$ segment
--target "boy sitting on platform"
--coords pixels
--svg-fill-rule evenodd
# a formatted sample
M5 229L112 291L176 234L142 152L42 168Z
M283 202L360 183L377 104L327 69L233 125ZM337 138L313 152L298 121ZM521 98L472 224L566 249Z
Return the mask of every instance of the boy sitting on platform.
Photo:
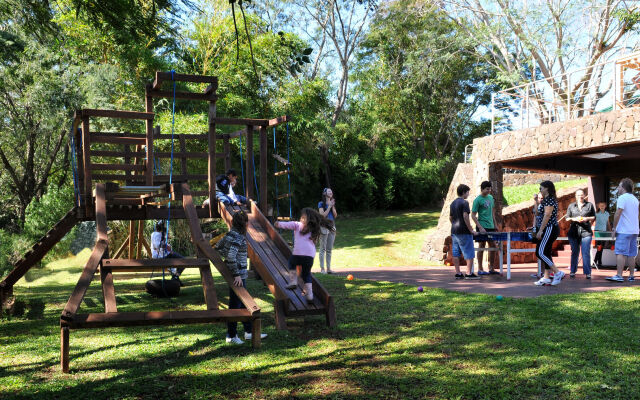
M237 182L237 172L233 169L229 169L225 175L219 175L216 179L216 198L221 201L226 205L233 204L238 205L243 204L247 204L247 198L241 195L236 195L233 190L233 186L235 186Z

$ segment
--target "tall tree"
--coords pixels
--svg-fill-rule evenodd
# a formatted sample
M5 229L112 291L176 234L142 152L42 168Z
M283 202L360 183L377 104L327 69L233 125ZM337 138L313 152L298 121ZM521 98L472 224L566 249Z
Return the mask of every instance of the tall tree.
M372 23L359 55L358 92L374 115L374 132L380 132L376 140L382 145L397 147L407 142L415 149L415 156L423 160L429 158L444 159L457 155L473 137L487 132L482 131L483 124L476 116L479 107L488 104L492 87L486 84L493 71L474 50L474 46L448 17L431 2L418 0L399 0L383 4Z

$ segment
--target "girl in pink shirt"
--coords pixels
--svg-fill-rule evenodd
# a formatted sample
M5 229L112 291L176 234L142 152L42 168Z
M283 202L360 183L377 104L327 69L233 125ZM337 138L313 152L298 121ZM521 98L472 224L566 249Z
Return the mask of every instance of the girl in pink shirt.
M300 222L282 222L278 221L274 224L276 228L292 230L294 233L294 246L292 254L288 261L289 277L287 288L292 289L297 286L297 279L296 266L301 265L301 276L304 282L304 294L308 302L313 302L312 280L310 272L313 264L316 252L315 243L320 235L320 227L323 221L323 217L317 212L309 208L304 208L301 213Z

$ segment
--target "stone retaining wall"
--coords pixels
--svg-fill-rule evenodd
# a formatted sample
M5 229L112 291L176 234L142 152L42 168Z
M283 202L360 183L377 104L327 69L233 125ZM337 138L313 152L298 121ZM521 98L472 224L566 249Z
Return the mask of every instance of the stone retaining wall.
M518 186L530 184L537 184L545 180L549 180L553 182L560 182L585 178L586 177L575 175L556 174L548 173L505 173L503 177L503 186L506 187Z

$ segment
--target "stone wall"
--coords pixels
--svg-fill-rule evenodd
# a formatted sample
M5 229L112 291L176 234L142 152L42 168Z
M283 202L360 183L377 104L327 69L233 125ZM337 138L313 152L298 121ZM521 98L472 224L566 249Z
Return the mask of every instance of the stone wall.
M581 179L586 177L575 175L571 175L547 173L505 173L503 179L503 186L506 187L518 186L530 184L537 184L545 180L549 180L553 182L558 182Z
M539 127L517 130L475 139L472 159L474 180L474 185L479 186L482 181L488 179L490 175L489 170L491 164L509 160L540 156L548 154L556 155L591 148L596 149L603 146L614 144L620 144L640 140L640 107L635 107L605 113L601 113L569 121L543 125Z
M457 194L456 190L458 185L463 183L469 186L473 179L473 171L472 164L466 163L459 163L453 178L450 184L439 219L438 224L436 229L428 235L421 251L421 258L436 261L442 261L446 256L446 240L450 235L451 225L449 219L449 205L457 198ZM471 188L472 196L475 190Z

